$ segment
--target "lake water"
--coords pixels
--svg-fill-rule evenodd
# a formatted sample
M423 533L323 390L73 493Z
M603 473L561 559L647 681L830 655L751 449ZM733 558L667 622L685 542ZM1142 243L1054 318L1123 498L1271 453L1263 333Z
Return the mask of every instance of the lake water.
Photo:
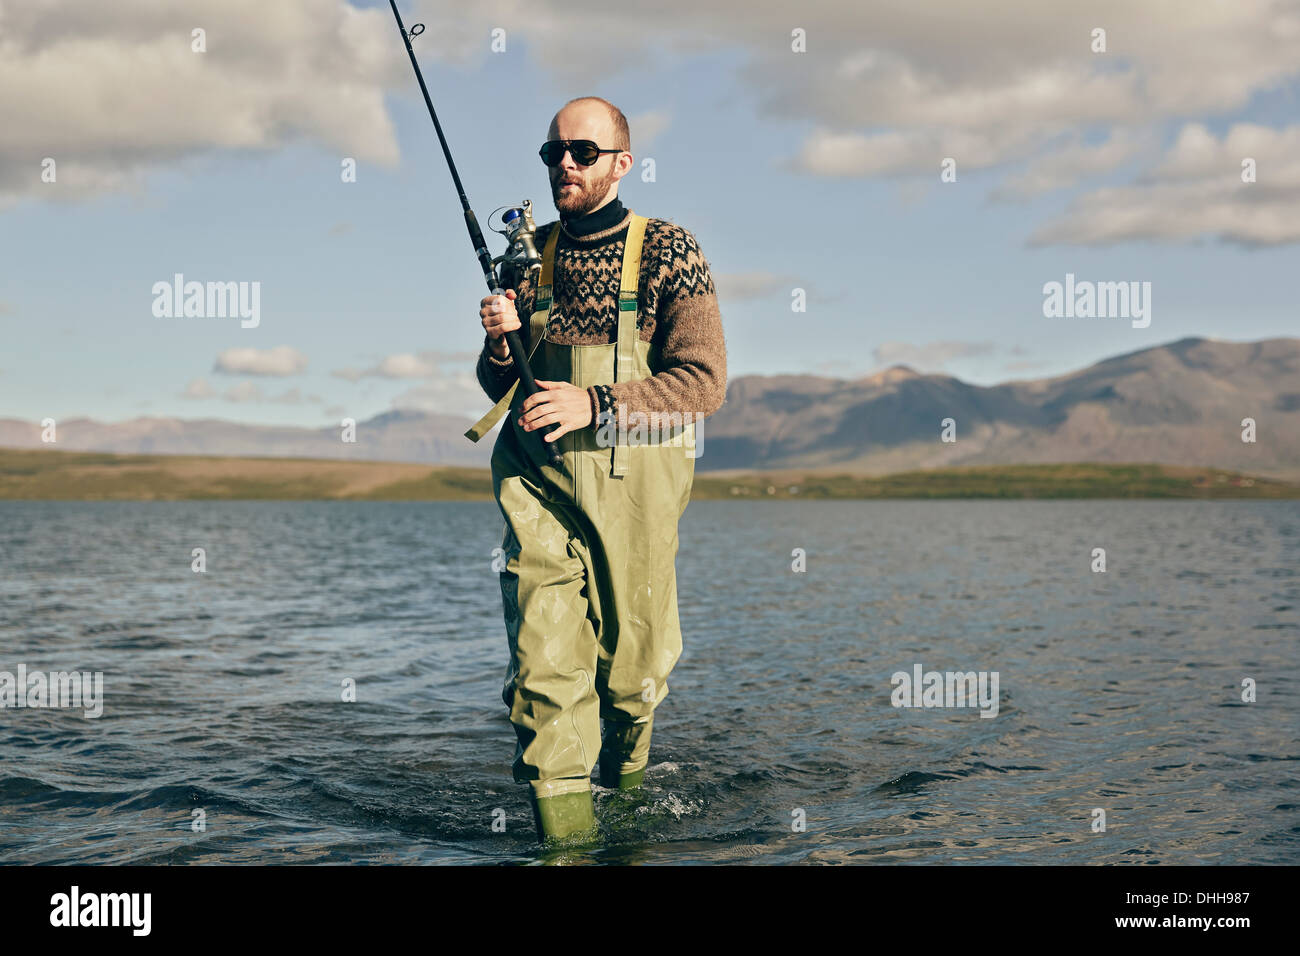
M596 790L603 842L562 858L568 862L1299 863L1300 502L696 501L681 521L678 577L685 650L659 711L646 788L636 794ZM0 502L0 671L103 671L103 715L93 720L72 709L0 709L0 861L14 863L551 863L536 847L524 790L509 777L515 739L499 696L507 646L493 553L504 525L494 503L211 502L139 503ZM891 674L924 670L998 673L997 716L971 708L891 706ZM206 549L207 572L191 571L193 548ZM1091 571L1093 548L1106 549L1106 572ZM1256 681L1256 702L1242 702L1242 680ZM341 700L344 680L356 680L356 703ZM792 571L794 548L806 552L806 572Z

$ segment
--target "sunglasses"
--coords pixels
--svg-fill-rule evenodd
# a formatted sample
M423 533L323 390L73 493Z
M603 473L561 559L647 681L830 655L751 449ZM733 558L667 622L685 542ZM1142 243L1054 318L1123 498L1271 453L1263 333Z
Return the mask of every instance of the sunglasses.
M556 140L547 142L539 149L539 155L546 166L553 167L560 165L567 150L575 162L584 166L591 166L596 162L601 154L623 152L619 149L602 149L592 140Z

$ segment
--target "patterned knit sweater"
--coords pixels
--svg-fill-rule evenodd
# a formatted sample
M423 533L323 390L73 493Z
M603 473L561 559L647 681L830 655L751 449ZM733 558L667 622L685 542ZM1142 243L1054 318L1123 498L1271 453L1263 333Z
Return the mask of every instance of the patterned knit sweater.
M712 414L724 403L726 388L725 343L716 292L706 259L691 232L673 223L651 217L647 222L639 277L637 330L640 338L660 347L660 371L646 379L593 386L587 389L592 406L592 428L597 428L601 412L612 411L616 422L632 422L631 415L644 412L652 429L658 427L658 412ZM613 344L617 337L617 303L625 241L631 218L630 211L614 226L577 239L562 231L557 244L547 336L553 343L567 345ZM487 335L476 368L477 379L493 403L499 400L519 376L512 354L503 362L491 354ZM529 320L535 301L534 275L517 281L515 306L522 325L518 332L525 349L531 351ZM557 222L539 225L534 243L541 251Z

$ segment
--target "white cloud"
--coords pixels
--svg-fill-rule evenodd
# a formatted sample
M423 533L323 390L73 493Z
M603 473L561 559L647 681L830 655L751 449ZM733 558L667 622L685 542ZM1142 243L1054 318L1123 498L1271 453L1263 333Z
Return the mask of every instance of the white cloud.
M1161 164L1152 173L1153 179L1190 181L1222 177L1225 172L1239 183L1243 158L1256 159L1258 184L1271 188L1300 189L1300 125L1277 129L1246 123L1233 125L1219 141L1202 124L1186 124Z
M755 101L757 117L807 130L776 154L788 169L827 177L916 176L937 182L940 160L952 156L961 171L1028 162L996 195L1007 198L1041 195L1111 169L1142 151L1131 136L1192 119L1227 117L1300 76L1300 1L1252 0L1190 4L1185 0L1092 0L1087 4L914 0L901 4L847 4L840 0L804 0L796 6L724 0L611 5L605 0L484 0L460 6L417 0L404 15L429 27L415 43L420 59L460 64L489 61L488 31L505 28L509 55L526 55L531 71L570 89L593 89L656 66L674 72L685 57L740 55L733 91ZM203 0L189 8L146 0L54 0L25 4L0 2L0 203L21 196L70 197L132 187L147 170L215 149L268 150L301 140L368 162L395 163L399 150L384 95L415 96L414 83L386 4L359 9L344 0ZM1185 191L1165 189L1183 174L1166 168L1152 187L1140 179L1129 193L1096 194L1115 207L1040 231L1037 241L1103 241L1144 232L1124 222L1123 205L1135 201L1155 213L1148 239L1215 233L1245 242L1290 241L1294 206L1258 211L1204 185ZM634 145L652 143L669 128L670 114L661 107L634 116ZM50 155L60 164L58 184L40 183L39 159ZM207 29L208 53L190 52L190 29ZM1107 31L1108 52L1091 52L1091 31L1101 24ZM807 30L807 53L790 51L790 30ZM1207 200L1198 214L1165 206ZM541 136L550 116L538 116L535 135Z
M341 154L376 163L395 164L399 150L384 100L385 86L411 81L387 7L362 11L341 0L222 0L179 5L146 0L43 0L39 3L0 3L0 204L24 196L71 198L132 186L150 168L213 149L267 150L304 138ZM56 160L57 182L42 183L40 163L46 156ZM206 31L206 53L191 50L191 31L198 26Z
M449 415L465 415L476 419L487 411L492 405L482 390L471 370L444 376L423 382L404 391L392 399L392 408L409 408Z
M251 382L241 382L227 390L222 396L224 400L235 403L256 402L264 401L264 397L259 386Z
M653 146L655 140L671 125L671 115L669 111L660 109L645 112L628 118L628 122L633 154L640 156Z
M469 415L477 418L491 407L473 371L479 352L447 352L435 350L425 350L417 353L397 353L385 357L369 368L350 367L333 370L330 375L356 383L362 379L385 379L393 381L414 380L418 382L395 396L391 402L393 408L411 408L448 415ZM363 390L363 397L369 394L369 390Z
M937 341L922 345L892 341L882 343L874 349L873 357L876 363L881 366L900 364L920 369L939 369L956 359L989 354L995 349L992 342Z
M1185 125L1161 163L1136 184L1095 190L1077 198L1061 216L1041 227L1031 238L1031 244L1065 243L1100 244L1128 240L1183 241L1209 237L1245 245L1268 245L1300 241L1300 125L1275 130L1247 123L1232 127L1220 141L1199 124ZM1242 181L1242 159L1255 159L1257 182Z
M400 353L385 357L375 369L375 374L379 377L394 379L426 378L436 374L436 364L423 356L419 356L409 353Z
M211 398L217 394L216 390L203 378L195 378L189 382L181 396L186 399L199 400Z
M855 177L903 174L913 175L922 174L938 179L942 160L951 157L956 161L958 170L984 168L1002 163L1007 157L1027 150L1037 138L1032 130L1024 129L999 131L929 130L890 131L877 134L839 133L818 129L810 133L799 154L786 164L789 169L829 177Z
M1106 173L1147 151L1147 137L1188 118L1232 117L1262 94L1286 87L1300 77L1300 4L1295 0L1251 0L1190 4L1183 0L1093 0L1086 5L996 0L961 5L947 0L913 0L900 4L846 4L839 0L806 0L794 8L730 0L701 4L687 0L620 7L615 14L603 0L536 0L523 7L508 0L481 0L468 19L510 21L515 36L525 36L534 66L578 88L636 72L652 52L670 70L676 57L737 52L744 58L735 87L757 101L757 116L806 128L780 165L806 174L830 177L911 176L937 181L941 159L953 157L960 171L1030 162L996 194L998 198L1025 198L1072 186L1088 176ZM1208 230L1260 241L1289 241L1292 209L1251 213L1227 197L1210 195L1205 211L1178 209L1207 193L1153 190L1144 200L1141 182L1130 192L1110 195L1116 206L1072 229L1045 230L1039 237L1112 234L1111 221L1134 201L1154 213L1153 237ZM807 53L792 53L789 37L795 25L807 31ZM1092 30L1106 28L1107 51L1092 52ZM608 48L627 56L585 58L585 50ZM1144 233L1142 226L1114 224L1120 235Z
M720 300L750 300L778 294L789 297L793 288L802 284L793 277L763 271L743 273L727 273L715 274L714 278Z
M1149 148L1149 138L1128 130L1115 130L1106 141L1092 145L1082 144L1078 135L1072 133L1063 145L1034 160L1022 172L1008 177L1001 186L992 193L993 198L1007 200L1019 200L1074 186L1082 179L1108 172L1132 158L1144 147Z
M810 173L856 165L841 153L855 142L833 138L853 134L878 155L861 156L862 175L915 169L928 175L944 155L969 168L1023 158L1063 132L1144 126L1199 113L1224 113L1244 107L1252 96L1300 73L1295 43L1300 35L1300 7L1292 0L1257 0L1196 6L1194 15L1181 0L1100 0L1082 5L993 0L978 4L954 4L940 0L915 0L906 4L850 8L830 3L801 4L799 24L808 30L808 53L795 55L770 46L743 71L769 116L811 123L814 130L798 157ZM1091 30L1101 24L1107 29L1107 53L1090 52ZM775 11L746 19L755 27L789 15ZM838 162L828 162L825 154L840 147Z
M307 367L308 361L303 353L287 345L283 345L271 349L239 348L224 350L216 359L213 371L226 374L246 374L272 376L288 376L300 373Z
M438 376L441 365L456 367L477 361L478 353L426 350L418 353L396 353L385 357L369 368L361 369L351 366L331 371L331 375L354 383L368 377L391 379L424 379Z
M180 397L191 400L204 400L219 397L228 402L239 403L266 402L295 405L304 403L323 404L322 399L315 395L303 396L299 388L291 388L278 395L269 398L264 395L259 386L251 382L238 383L220 394L205 378L194 378L188 385Z

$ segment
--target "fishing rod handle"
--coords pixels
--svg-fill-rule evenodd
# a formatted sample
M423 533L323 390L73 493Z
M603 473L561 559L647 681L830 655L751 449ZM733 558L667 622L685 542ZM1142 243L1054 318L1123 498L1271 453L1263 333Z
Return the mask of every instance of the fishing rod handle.
M519 374L520 382L526 397L541 391L535 380L526 357L526 353L518 334L518 330L512 329L504 334L509 353L514 357ZM556 468L562 467L563 457L556 443L543 439L544 448L549 461ZM492 289L492 293L498 295L504 294L503 290L497 287Z

